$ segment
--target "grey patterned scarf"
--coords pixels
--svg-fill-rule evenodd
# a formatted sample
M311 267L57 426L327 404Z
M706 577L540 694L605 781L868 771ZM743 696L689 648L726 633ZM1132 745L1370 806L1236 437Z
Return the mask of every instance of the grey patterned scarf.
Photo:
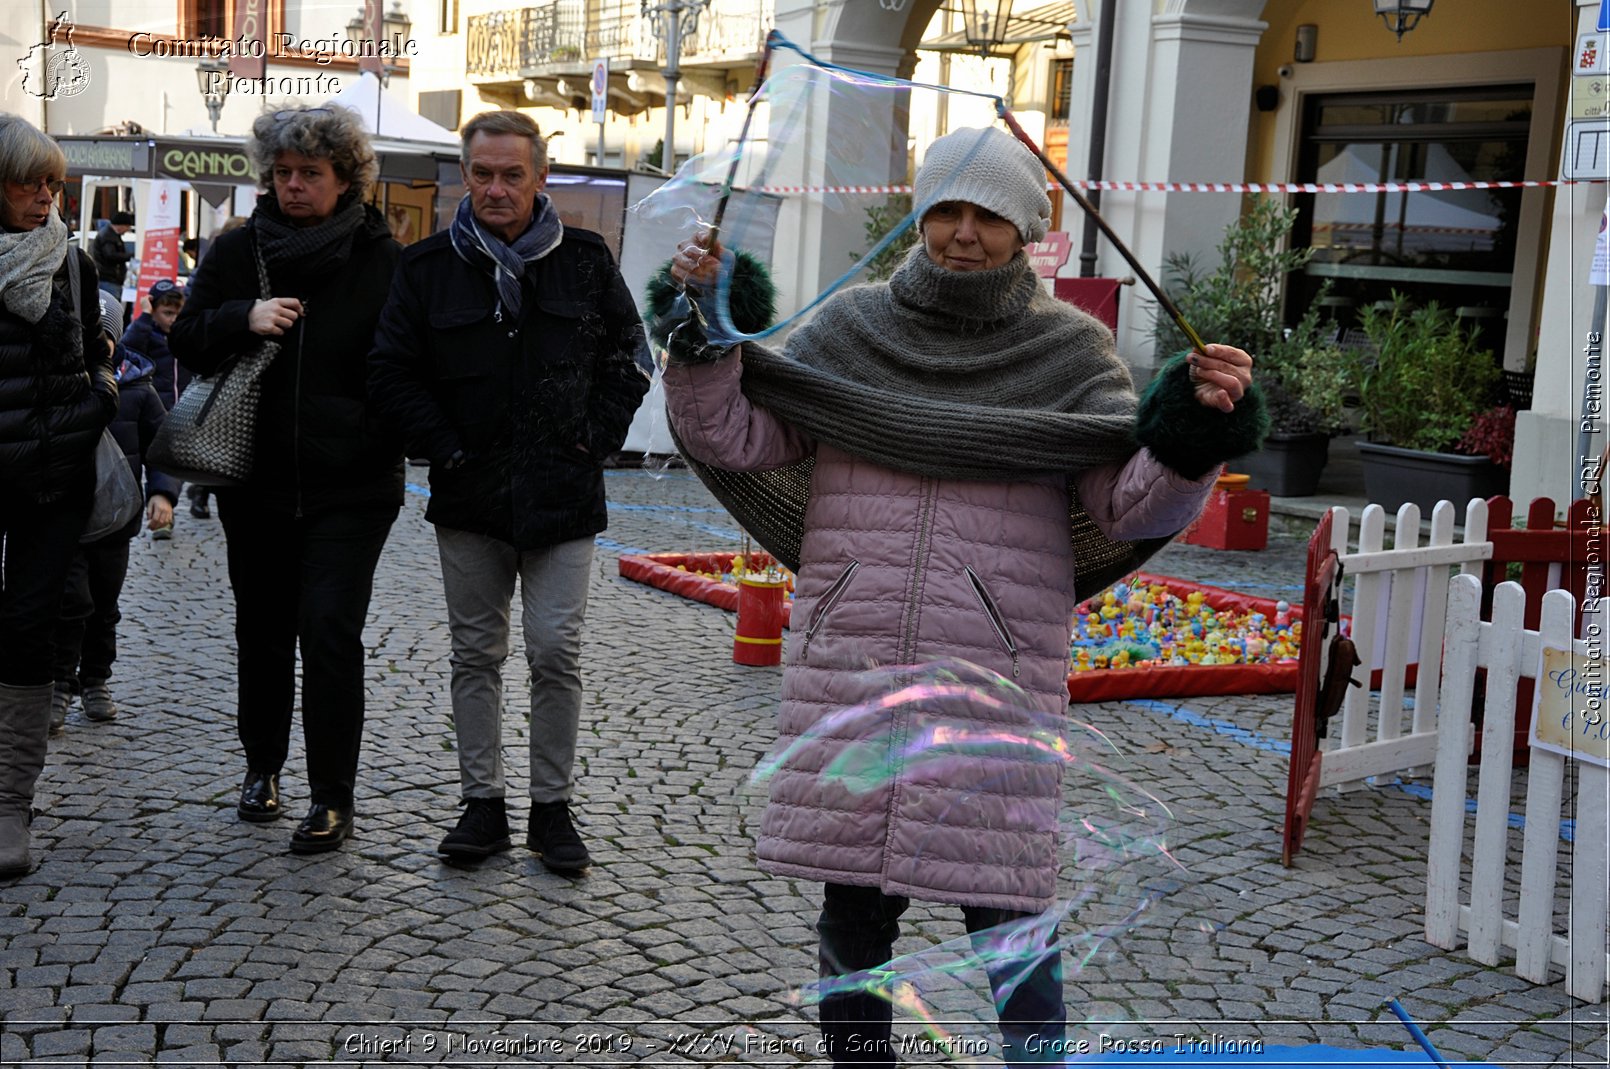
M27 322L36 323L43 317L50 303L53 277L63 262L68 240L67 228L54 207L43 224L30 231L0 232L0 303Z
M510 244L485 229L474 216L470 198L467 194L460 202L450 229L450 238L456 254L469 265L485 272L492 277L498 293L498 316L505 312L518 322L522 307L521 280L528 264L544 257L560 244L563 238L563 225L551 200L546 193L538 193L532 223Z

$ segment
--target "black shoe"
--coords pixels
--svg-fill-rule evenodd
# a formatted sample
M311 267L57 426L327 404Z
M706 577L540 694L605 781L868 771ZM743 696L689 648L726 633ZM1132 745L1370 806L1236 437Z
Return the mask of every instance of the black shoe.
M282 815L279 794L279 775L254 771L249 769L243 782L237 812L242 819L254 823L265 823L274 821Z
M353 828L353 807L335 807L320 803L314 803L291 837L289 846L291 853L304 854L322 853L336 849L351 836Z
M590 856L574 826L567 801L549 803L534 803L529 815L527 845L539 855L544 866L553 871L563 873L579 872L590 865Z
M201 519L207 519L211 518L211 513L210 508L206 500L198 497L191 499L189 511L194 518Z
M453 830L445 837L437 848L439 853L453 859L471 860L480 859L508 850L512 846L504 798L469 798L464 801L464 811Z

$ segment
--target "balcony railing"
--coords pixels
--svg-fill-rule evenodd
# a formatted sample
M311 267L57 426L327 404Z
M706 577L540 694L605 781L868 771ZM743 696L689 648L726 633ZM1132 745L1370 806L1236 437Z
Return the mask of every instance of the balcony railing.
M466 38L466 74L472 78L525 77L566 69L578 69L598 57L655 67L664 61L665 42L655 34L652 21L642 18L637 0L556 0L544 5L505 10L469 17ZM757 5L754 0L719 0L700 20L697 34L685 44L682 56L684 66L729 59L747 59L757 54L774 21L772 2Z

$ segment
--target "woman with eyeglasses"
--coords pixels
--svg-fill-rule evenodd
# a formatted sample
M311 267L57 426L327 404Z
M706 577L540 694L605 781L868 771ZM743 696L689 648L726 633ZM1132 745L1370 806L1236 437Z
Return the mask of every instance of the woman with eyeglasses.
M67 228L54 203L67 168L60 146L21 117L0 112L0 384L0 581L0 877L14 877L31 871L29 825L35 786L44 764L53 696L52 637L69 567L89 515L94 486L93 449L118 408L110 345L102 335L96 271L88 257L69 242Z
M302 664L301 709L311 807L289 840L292 853L317 853L338 848L352 833L355 786L365 712L363 632L378 558L403 498L402 447L380 428L365 400L366 359L400 251L382 214L366 201L379 169L375 155L354 111L322 107L283 110L258 116L246 147L264 189L247 224L217 236L199 266L168 341L179 362L203 376L267 337L281 346L263 378L253 475L244 485L217 489L217 511L226 536L229 575L236 602L237 723L245 764L236 813L247 822L269 823L281 817L280 776L289 748L299 646ZM266 271L270 293L261 291L259 265Z

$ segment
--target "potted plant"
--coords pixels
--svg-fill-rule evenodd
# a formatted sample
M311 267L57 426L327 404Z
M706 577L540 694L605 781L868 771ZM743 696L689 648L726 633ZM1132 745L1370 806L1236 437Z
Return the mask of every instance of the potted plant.
M1370 347L1360 350L1353 366L1354 388L1361 403L1361 428L1369 440L1358 442L1368 498L1391 510L1410 500L1426 514L1442 498L1462 504L1471 497L1487 497L1507 490L1507 471L1498 463L1509 455L1502 442L1505 417L1498 411L1487 414L1502 374L1490 351L1479 346L1477 331L1463 329L1451 311L1432 301L1418 309L1396 290L1391 300L1365 310L1359 321ZM1509 442L1513 441L1513 409L1509 410Z
M1189 254L1171 254L1164 259L1164 271L1172 296L1184 316L1206 341L1221 341L1246 349L1256 360L1255 377L1265 394L1273 429L1263 449L1233 463L1237 471L1252 475L1252 484L1280 497L1313 495L1327 459L1330 436L1342 429L1350 358L1323 333L1318 312L1318 298L1294 327L1284 326L1280 297L1286 276L1307 265L1313 250L1286 245L1298 211L1272 198L1255 198L1247 211L1229 226L1218 248L1219 264L1212 272L1200 273ZM1153 331L1162 352L1185 349L1184 336L1168 315L1155 315Z

